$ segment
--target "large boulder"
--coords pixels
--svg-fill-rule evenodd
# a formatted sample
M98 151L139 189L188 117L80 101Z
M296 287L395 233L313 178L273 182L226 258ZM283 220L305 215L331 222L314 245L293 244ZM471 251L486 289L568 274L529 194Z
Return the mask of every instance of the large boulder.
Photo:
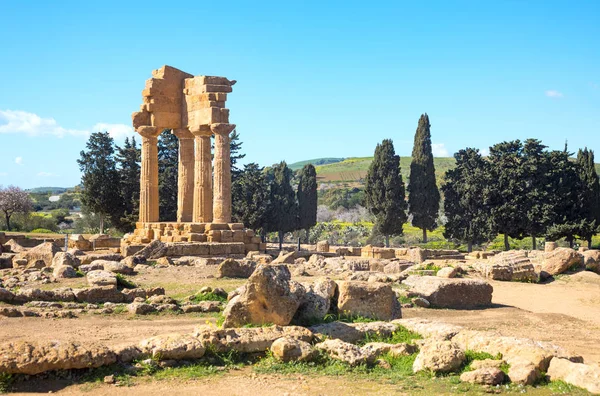
M90 344L85 345L73 342L57 341L36 342L32 341L10 342L0 345L0 372L10 374L24 374L33 375L52 370L61 370L93 368L112 364L116 362L116 355L105 346Z
M584 265L587 270L600 274L600 250L588 250L583 253Z
M239 327L249 324L261 325L266 324L288 325L296 312L305 293L304 287L297 282L291 280L291 275L286 265L259 265L250 277L241 294L231 299L224 310L225 321L223 327Z
M54 255L52 262L52 267L66 266L70 266L74 268L78 268L81 264L79 259L75 256L68 252L59 252Z
M316 349L323 351L333 359L341 361L353 366L373 363L376 357L374 353L367 349L363 349L355 345L336 339L326 340L315 345Z
M413 364L413 370L415 373L423 370L438 373L445 373L457 371L460 368L466 357L462 349L456 344L450 341L446 341L438 339L430 339L421 346L420 351Z
M567 351L555 345L547 343L534 341L529 339L501 336L492 333L470 330L462 330L451 339L463 349L468 349L480 352L486 352L493 355L501 354L504 360L511 365L511 370L518 365L524 366L526 362L530 362L535 368L541 372L546 372L551 359L554 357L562 357L577 362L581 362L582 358Z
M157 259L166 255L168 249L167 245L159 240L154 240L141 250L135 254L144 257L147 259Z
M588 390L591 394L600 394L600 367L579 363L574 363L566 359L557 358L553 358L550 363L547 374L551 381L560 380L572 385Z
M389 320L396 319L401 317L401 306L391 286L383 283L376 283L348 281L338 282L339 299L338 297L338 312L362 316L377 320Z
M4 253L0 254L0 269L4 269L13 268L13 259L16 255L13 253Z
M286 362L294 361L305 362L314 360L318 356L318 351L315 349L307 342L290 337L282 337L273 342L270 349L273 355L279 360Z
M205 355L206 348L199 339L191 335L181 334L169 334L154 337L141 341L139 347L141 351L150 354L152 358L164 360L198 359Z
M295 260L297 257L297 253L294 251L291 252L281 251L279 255L276 259L272 261L272 264L295 264Z
M431 306L439 308L464 309L487 306L491 304L493 288L488 282L482 280L470 279L453 279L441 278L433 276L410 276L402 283L408 286L410 291L425 299L430 302Z
M494 386L503 383L505 377L503 372L499 368L493 367L488 367L484 368L481 368L470 371L464 372L460 377L460 381L483 385L490 385Z
M248 260L242 260L240 261L229 258L222 262L218 267L217 272L217 278L221 278L225 277L232 278L249 278L252 274L256 268L256 262Z
M195 331L193 335L199 339L205 347L218 353L233 351L241 353L252 353L263 352L269 349L276 340L283 337L288 337L310 343L313 339L313 335L311 331L305 328L297 326L279 326L248 328L231 328L221 329L209 326L200 326Z
M552 251L544 254L543 262L541 267L542 271L542 276L551 276L560 274L571 268L576 268L583 265L583 256L575 250L568 248L563 248L559 247Z
M335 282L328 278L319 280L309 285L305 285L306 293L302 299L294 317L294 322L302 324L310 323L315 321L322 320L330 311L333 308L337 309L335 298L337 294L337 286Z
M106 271L102 270L94 270L86 273L86 277L87 281L90 286L117 286L117 279L115 275L111 272Z
M476 262L473 265L483 276L489 279L504 281L515 281L536 282L538 278L534 265L528 256L528 251L510 251L508 252L503 252L495 256L490 260Z
M45 242L41 244L32 248L27 251L20 253L20 258L27 259L27 268L39 268L39 262L43 262L45 266L51 266L55 254L62 250L52 242Z
M70 266L66 265L61 265L54 267L53 274L54 278L74 278L78 276L78 275L74 268Z
M113 273L124 274L133 274L133 269L125 264L118 261L104 260L94 260L90 265L94 265L101 266L105 270Z
M118 303L124 302L125 298L124 294L119 291L115 286L102 286L98 287L94 287L82 289L74 289L73 291L74 297L77 301L91 303L103 303L107 302Z

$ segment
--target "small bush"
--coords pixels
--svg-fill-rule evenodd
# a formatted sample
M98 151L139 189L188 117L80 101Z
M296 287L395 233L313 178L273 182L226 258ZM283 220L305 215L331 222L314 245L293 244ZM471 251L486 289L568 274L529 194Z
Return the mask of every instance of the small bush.
M207 293L199 293L190 298L191 303L192 302L213 301L226 302L227 298L226 297L215 294L213 292L209 292Z
M137 288L137 285L126 278L121 274L116 274L117 282L117 287L119 288L132 289Z
M53 231L48 229L42 228L36 228L31 231L31 233L45 234L49 234L54 233Z

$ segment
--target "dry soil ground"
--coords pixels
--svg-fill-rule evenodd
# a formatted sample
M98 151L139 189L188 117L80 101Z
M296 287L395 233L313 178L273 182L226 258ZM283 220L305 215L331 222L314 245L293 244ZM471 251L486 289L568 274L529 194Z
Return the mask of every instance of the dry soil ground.
M493 307L479 310L447 310L412 308L403 310L404 317L419 317L437 319L475 329L493 331L501 335L517 336L552 342L583 356L587 362L600 363L600 276L589 272L582 272L564 276L548 284L534 284L503 282L494 282ZM431 394L434 388L421 389L417 386L408 390L396 384L387 384L360 378L349 381L347 377L255 375L249 367L241 370L195 380L146 380L128 388L101 384L69 385L58 380L31 381L18 385L17 389L27 392L45 392L52 391L68 395L85 393L96 394L134 394L138 395L171 394L240 394L278 395L283 394L364 394L368 393L389 394ZM76 319L0 318L0 340L76 340L97 341L110 345L139 340L151 336L172 332L189 332L197 325L216 320L210 316L172 315L156 315L132 317L126 314L104 316L87 314ZM242 284L245 280L218 280L213 277L216 268L173 267L162 269L155 269L131 278L140 286L164 286L168 295L179 298L193 293L205 285L224 287L228 291ZM76 287L80 279L69 281ZM547 390L540 390L541 394L549 394ZM448 390L444 388L435 393Z

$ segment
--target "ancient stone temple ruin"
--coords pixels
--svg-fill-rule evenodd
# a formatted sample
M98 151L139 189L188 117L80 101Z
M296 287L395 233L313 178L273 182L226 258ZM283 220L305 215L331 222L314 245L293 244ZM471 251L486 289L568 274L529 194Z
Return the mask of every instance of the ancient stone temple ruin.
M125 239L124 243L134 249L157 239L166 242L197 242L195 254L239 254L254 250L264 250L264 246L251 230L245 230L242 223L232 223L230 140L229 135L236 126L229 122L229 110L225 106L227 96L235 82L224 77L208 76L194 76L169 66L164 66L152 72L153 77L147 80L145 88L142 92L143 102L139 111L132 114L133 127L142 136L139 221L134 233ZM177 222L159 222L158 160L157 137L168 128L179 140L178 188ZM211 139L214 135L214 161L211 152Z

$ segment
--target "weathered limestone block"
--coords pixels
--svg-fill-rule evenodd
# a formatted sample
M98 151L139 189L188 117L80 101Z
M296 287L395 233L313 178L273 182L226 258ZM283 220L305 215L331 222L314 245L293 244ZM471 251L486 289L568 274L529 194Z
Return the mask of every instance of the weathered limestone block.
M400 304L391 286L381 283L355 282L351 281L338 282L339 297L338 302L338 311L354 315L358 315L378 320L389 320L396 319L401 317L401 309Z
M259 265L249 279L242 293L230 300L224 312L225 320L223 327L234 327L249 324L262 324L271 323L281 325L289 325L305 293L304 287L300 284L291 280L291 275L286 265Z
M459 369L466 357L462 349L456 344L450 341L446 341L438 339L431 339L421 346L420 351L415 360L413 366L414 373L424 370L435 372L447 373L455 371Z
M273 342L270 349L274 356L278 359L284 362L296 361L301 362L306 362L314 360L318 354L317 350L315 349L307 342L290 337L282 337Z
M139 347L141 351L148 353L154 358L162 360L200 359L204 354L206 349L200 340L192 335L180 334L169 334L154 337L141 341Z
M196 329L193 335L199 339L205 347L209 348L217 352L228 352L232 350L241 353L248 353L263 352L269 349L276 340L283 337L289 337L303 341L308 343L312 341L313 335L311 331L303 327L295 326L279 326L248 328L234 328L220 329L209 326L201 326Z
M50 341L48 342L21 341L17 342L11 342L0 345L0 372L11 374L23 374L34 375L47 371L92 368L108 365L116 362L116 355L105 346L91 344L83 345L79 343Z
M476 307L487 306L491 304L493 288L489 283L482 280L470 279L449 279L432 276L410 276L402 283L407 285L410 291L424 298L430 302L432 306L441 308L462 309L467 309Z
M557 358L553 358L550 362L549 368L547 374L552 381L561 380L567 383L587 390L593 394L600 394L600 367L579 363L574 363L566 359Z

